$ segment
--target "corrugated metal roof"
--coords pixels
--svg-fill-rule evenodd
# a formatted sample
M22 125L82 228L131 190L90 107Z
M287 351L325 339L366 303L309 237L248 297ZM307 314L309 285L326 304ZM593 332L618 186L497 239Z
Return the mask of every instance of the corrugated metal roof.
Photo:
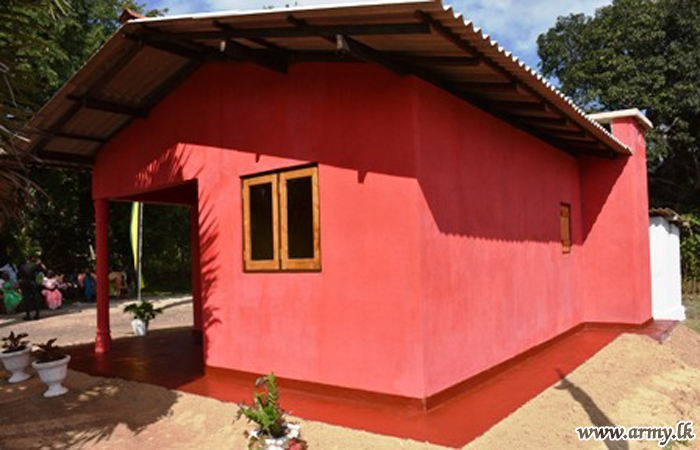
M669 222L674 223L683 224L684 222L683 218L676 212L670 208L651 208L649 212L650 217L663 217L669 221Z
M631 151L536 72L501 47L487 35L440 2L419 0L356 5L319 6L278 10L238 11L137 19L125 23L55 95L30 122L28 128L33 135L28 148L45 161L66 164L90 164L99 148L136 117L146 117L149 109L202 64L214 60L251 61L273 70L285 71L288 65L314 61L340 62L361 61L379 64L399 73L419 77L574 155L591 154L602 156L629 155ZM226 41L226 51L221 51L222 41Z

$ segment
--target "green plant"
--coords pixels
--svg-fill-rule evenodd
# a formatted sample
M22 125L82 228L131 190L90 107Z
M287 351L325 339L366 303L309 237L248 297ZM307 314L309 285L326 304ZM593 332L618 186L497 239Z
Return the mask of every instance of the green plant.
M160 308L155 308L151 302L143 300L139 303L134 303L127 305L124 309L124 313L128 313L132 314L134 319L139 319L143 321L146 325L158 315L164 311Z
M279 400L279 393L276 384L276 380L274 372L264 377L259 378L256 382L257 389L254 393L254 401L252 406L248 406L244 404L239 404L239 410L236 419L240 419L241 416L245 416L249 422L253 422L258 425L261 437L281 438L285 435L287 428L284 418L285 411L280 407Z
M61 353L60 347L53 345L57 338L52 338L43 344L39 344L36 346L40 349L35 354L38 363L46 363L63 359L66 355L62 352Z
M683 222L681 236L682 273L685 280L698 280L700 277L700 216L690 213L681 215Z
M10 353L20 351L25 349L29 343L26 339L25 341L24 338L28 337L28 333L20 333L16 335L12 332L7 336L2 338L3 343L2 348L4 349L2 353Z

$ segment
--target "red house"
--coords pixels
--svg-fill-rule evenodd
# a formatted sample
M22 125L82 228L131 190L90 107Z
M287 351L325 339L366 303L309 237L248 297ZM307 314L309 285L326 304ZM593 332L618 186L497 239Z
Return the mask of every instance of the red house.
M285 378L429 401L449 388L584 323L644 324L651 316L647 189L644 131L651 125L637 110L588 117L546 81L438 1L408 2L193 15L127 21L34 118L31 151L47 163L92 167L97 227L98 316L97 352L110 349L107 285L109 201L143 201L191 206L195 326L203 335L205 365L255 373L275 372Z

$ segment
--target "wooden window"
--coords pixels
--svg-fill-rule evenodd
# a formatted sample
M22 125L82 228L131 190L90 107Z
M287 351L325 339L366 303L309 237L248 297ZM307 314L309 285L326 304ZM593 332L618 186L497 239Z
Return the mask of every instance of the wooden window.
M246 270L278 270L280 266L279 261L279 240L278 179L276 174L243 179L243 214L244 236L244 265Z
M571 218L571 205L563 203L560 206L560 215L561 233L562 249L563 253L570 253L572 248Z
M318 167L306 167L246 178L243 181L244 266L246 271L267 271L286 270L290 271L311 270L321 270L320 247L320 230L318 180Z
M280 175L281 239L281 257L282 269L289 270L317 270L321 269L320 258L319 203L318 194L318 171L315 167L283 172Z

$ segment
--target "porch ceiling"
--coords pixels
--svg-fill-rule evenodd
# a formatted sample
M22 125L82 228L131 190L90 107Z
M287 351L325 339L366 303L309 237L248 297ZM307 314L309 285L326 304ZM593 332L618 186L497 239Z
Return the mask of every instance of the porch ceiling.
M284 73L291 64L306 62L366 62L379 64L399 74L416 76L456 96L573 155L588 154L606 157L630 154L630 150L534 71L439 1L422 1L216 13L133 20L125 23L55 95L28 124L29 150L46 163L89 166L100 148L133 120L147 117L149 110L200 66L209 61L248 61Z

